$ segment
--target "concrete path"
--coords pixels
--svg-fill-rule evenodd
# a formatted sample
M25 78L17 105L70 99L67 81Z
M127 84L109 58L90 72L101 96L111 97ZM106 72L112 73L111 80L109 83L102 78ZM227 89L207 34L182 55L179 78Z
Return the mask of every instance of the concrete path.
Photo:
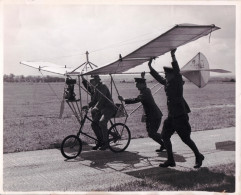
M58 149L43 150L17 153L3 154L3 191L10 192L50 191L106 191L112 186L128 183L127 182L144 179L147 175L160 174L172 174L175 170L176 172L195 171L193 167L195 159L194 155L190 149L181 141L179 137L175 134L172 138L174 156L177 166L172 168L161 168L157 166L166 160L166 152L156 153L155 150L159 146L149 138L136 139L132 139L130 144L126 151L121 153L114 153L109 150L103 151L91 151L91 146L85 146L79 157L73 160L65 160ZM205 157L203 167L208 167L235 162L235 127L222 129L202 131L192 133L192 137L198 147Z

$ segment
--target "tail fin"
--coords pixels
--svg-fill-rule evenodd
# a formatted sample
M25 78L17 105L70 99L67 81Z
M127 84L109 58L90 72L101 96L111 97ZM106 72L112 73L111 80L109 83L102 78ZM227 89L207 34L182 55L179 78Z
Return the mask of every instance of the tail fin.
M207 58L200 52L190 60L181 70L181 74L200 88L204 87L208 82L210 77L210 71L201 71L204 70L209 70L209 64Z
M181 74L200 88L204 87L208 82L210 77L210 72L226 73L230 73L231 72L226 70L220 69L209 69L209 64L207 59L203 54L199 52L196 56L191 59L181 70Z

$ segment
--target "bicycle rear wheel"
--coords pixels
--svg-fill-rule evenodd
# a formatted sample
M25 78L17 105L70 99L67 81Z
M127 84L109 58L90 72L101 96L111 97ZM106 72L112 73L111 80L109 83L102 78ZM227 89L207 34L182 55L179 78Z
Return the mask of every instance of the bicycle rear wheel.
M129 129L125 124L121 123L115 123L108 131L108 143L110 150L116 153L124 151L128 146L130 142L131 136L130 130Z
M82 142L80 138L78 136L74 135L70 135L68 136L62 141L61 148L61 152L64 157L68 159L73 159L77 157L80 153L82 149Z

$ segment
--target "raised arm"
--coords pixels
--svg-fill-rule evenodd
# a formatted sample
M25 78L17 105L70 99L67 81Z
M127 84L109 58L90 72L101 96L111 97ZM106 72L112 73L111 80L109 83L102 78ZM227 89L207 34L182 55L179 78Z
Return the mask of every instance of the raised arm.
M178 63L176 59L175 53L177 49L173 49L171 52L172 62L172 66L175 74L179 74L180 73L180 69Z
M149 70L150 68L150 73L157 81L163 85L166 85L166 79L162 77L162 76L157 73L159 72L156 72L156 71L151 65L153 59L149 59L151 60L148 62Z
M82 76L81 75L82 79L82 83L83 85L92 96L94 94L94 90L93 89L86 79Z

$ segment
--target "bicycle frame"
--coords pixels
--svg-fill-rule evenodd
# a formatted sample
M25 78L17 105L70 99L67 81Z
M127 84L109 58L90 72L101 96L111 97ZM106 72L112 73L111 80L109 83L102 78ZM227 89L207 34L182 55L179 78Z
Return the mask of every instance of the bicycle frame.
M99 124L94 121L89 117L88 116L88 111L85 111L85 114L83 118L80 122L80 126L79 130L77 134L78 138L80 135L80 134L84 135L96 141L97 141L99 140L82 131L82 129L84 126L86 119L87 119L91 122L95 124L100 128ZM111 119L109 121L112 127L114 124Z

